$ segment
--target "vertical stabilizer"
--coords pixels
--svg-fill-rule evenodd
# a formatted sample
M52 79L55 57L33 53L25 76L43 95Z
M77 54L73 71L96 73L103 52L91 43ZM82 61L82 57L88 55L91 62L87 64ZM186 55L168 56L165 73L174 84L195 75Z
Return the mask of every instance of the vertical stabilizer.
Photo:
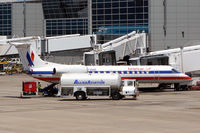
M41 59L38 55L35 50L30 44L16 43L15 44L11 44L13 45L17 48L21 61L25 70L30 70L30 68L34 68L43 67L45 64L46 63L42 60Z

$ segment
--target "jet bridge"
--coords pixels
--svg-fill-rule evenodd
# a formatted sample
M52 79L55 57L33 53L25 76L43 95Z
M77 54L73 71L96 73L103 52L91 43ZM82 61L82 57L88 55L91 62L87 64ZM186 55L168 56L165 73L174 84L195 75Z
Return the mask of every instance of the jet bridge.
M136 58L132 58L130 59L130 63L133 65L170 65L174 68L181 72L186 73L190 72L199 71L200 69L200 60L199 62L200 56L200 42L196 42L195 44L197 45L193 46L183 47L172 49L164 50L152 52L145 56L141 56Z
M98 44L94 46L92 51L84 53L84 64L87 65L114 65L119 61L128 61L129 58L133 56L140 55L144 55L142 54L146 53L147 45L147 37L146 33L137 33L134 31L132 32L116 39L103 44L102 45Z

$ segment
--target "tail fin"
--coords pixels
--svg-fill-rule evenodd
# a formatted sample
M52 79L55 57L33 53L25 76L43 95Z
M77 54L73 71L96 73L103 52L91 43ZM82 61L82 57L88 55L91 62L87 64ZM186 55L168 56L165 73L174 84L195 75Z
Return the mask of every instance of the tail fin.
M31 44L15 43L13 44L11 45L13 45L17 48L18 52L24 68L24 70L30 70L30 68L36 68L41 67L45 65L45 62L42 60L41 59L35 51L33 47L32 48Z

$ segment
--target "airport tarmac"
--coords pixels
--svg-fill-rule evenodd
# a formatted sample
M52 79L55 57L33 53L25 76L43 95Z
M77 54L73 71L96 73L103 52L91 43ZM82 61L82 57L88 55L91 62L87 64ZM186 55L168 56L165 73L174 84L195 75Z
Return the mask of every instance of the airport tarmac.
M73 98L49 97L36 97L21 99L19 97L22 85L22 81L35 80L26 75L13 75L11 76L0 76L0 133L56 133L74 133L78 132L85 133L155 133L200 133L200 91L185 91L175 92L171 91L163 92L155 92L141 93L137 100L128 99L116 101L110 100L106 97L97 98L84 101L77 101Z

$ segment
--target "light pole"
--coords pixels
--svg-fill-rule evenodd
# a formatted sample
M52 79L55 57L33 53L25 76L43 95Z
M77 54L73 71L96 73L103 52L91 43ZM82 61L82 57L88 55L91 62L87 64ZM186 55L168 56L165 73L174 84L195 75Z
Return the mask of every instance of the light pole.
M88 34L92 34L92 0L88 0Z
M182 45L180 48L181 52L180 50L181 58L181 67L182 73L184 73L183 62L183 51L184 47Z
M26 0L24 0L23 4L23 8L24 22L24 29L23 32L25 38L26 36Z

